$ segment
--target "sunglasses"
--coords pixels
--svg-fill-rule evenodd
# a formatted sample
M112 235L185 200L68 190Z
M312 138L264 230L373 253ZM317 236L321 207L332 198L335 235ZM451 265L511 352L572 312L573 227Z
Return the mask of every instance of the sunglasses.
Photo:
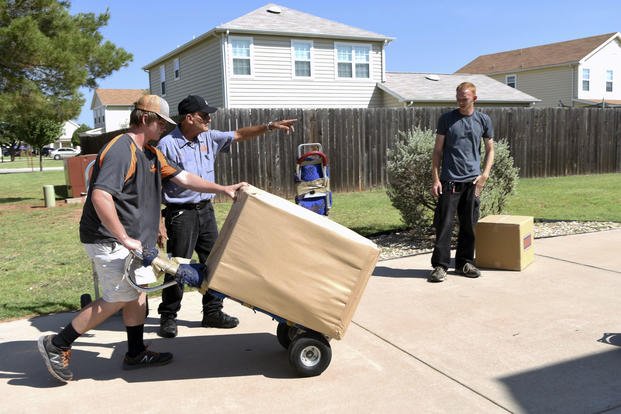
M198 112L195 114L197 115L205 122L207 122L211 120L211 116L208 113Z

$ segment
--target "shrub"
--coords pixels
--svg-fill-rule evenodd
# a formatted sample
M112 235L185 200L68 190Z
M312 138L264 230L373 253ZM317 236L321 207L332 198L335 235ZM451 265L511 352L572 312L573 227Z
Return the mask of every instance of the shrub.
M417 128L406 132L400 132L395 147L388 152L387 172L389 184L387 193L394 207L399 210L406 225L411 228L426 232L431 230L436 200L431 194L432 174L431 176L432 154L436 136L432 130ZM491 214L499 214L503 212L508 196L514 193L518 175L518 169L514 164L506 140L495 141L495 154L494 165L481 197L481 217ZM484 159L484 146L482 145L482 160Z

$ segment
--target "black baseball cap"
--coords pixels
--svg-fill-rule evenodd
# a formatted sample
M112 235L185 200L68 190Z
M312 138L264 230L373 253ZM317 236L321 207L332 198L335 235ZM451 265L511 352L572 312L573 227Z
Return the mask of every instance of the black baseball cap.
M207 101L203 98L199 96L195 95L189 95L181 101L178 105L178 111L179 115L184 115L192 113L199 112L210 114L215 112L219 109L208 105Z

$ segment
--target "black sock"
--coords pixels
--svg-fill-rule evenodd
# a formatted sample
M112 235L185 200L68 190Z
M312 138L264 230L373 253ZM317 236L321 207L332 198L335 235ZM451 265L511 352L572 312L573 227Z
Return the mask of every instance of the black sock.
M128 356L133 358L145 350L146 348L143 341L143 336L144 324L134 326L126 326L126 329L128 341Z
M57 347L66 349L71 347L72 343L82 334L77 333L70 322L65 328L52 338L52 344Z

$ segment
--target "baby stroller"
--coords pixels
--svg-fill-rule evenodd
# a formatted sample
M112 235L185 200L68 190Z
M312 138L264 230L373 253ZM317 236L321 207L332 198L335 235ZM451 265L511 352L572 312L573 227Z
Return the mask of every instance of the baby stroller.
M327 157L322 151L322 145L319 143L308 143L298 145L298 154L295 179L296 185L296 193L295 202L300 206L315 212L319 214L327 216L329 211L332 206L332 194L330 190L329 179L329 170Z

